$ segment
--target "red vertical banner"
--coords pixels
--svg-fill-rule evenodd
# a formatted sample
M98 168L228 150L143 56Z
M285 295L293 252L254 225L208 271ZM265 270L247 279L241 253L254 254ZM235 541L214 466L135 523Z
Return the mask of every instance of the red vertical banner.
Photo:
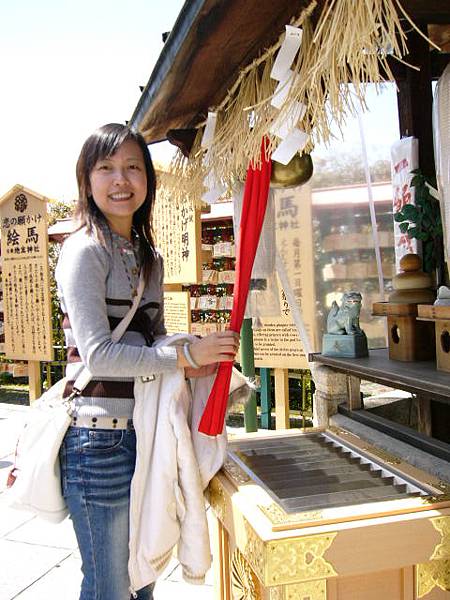
M245 312L251 277L254 262L265 214L269 191L271 171L271 160L266 154L266 143L264 139L261 148L261 164L260 169L250 165L247 171L242 207L242 212L239 231L239 245L237 253L233 305L230 325L230 329L236 332L240 332ZM233 362L222 362L219 367L213 387L199 425L199 431L208 435L219 435L223 430L231 377Z

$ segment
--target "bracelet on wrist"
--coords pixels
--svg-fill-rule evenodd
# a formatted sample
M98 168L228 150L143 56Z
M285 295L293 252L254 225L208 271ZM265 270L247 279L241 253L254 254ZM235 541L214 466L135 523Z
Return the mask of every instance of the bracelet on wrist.
M190 348L191 344L186 342L183 346L183 352L186 359L190 366L195 369L199 369L200 367L193 358L190 352Z

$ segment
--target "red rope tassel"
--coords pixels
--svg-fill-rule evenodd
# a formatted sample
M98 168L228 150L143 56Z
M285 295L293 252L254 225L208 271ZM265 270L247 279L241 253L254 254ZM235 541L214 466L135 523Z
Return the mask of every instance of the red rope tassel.
M240 332L245 312L252 271L266 209L270 183L271 169L271 159L266 156L264 140L261 149L261 169L255 169L251 164L247 172L242 207L242 212L239 233L239 245L236 262L236 278L230 327L231 331ZM223 430L231 377L233 361L220 363L215 380L199 425L199 431L212 436L220 434Z

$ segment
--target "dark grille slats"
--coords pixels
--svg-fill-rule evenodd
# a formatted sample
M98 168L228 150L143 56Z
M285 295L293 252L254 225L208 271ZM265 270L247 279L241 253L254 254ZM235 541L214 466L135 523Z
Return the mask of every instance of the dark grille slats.
M409 492L407 485L399 482L394 475L389 476L376 465L372 465L362 457L351 453L344 447L317 433L285 439L259 440L231 443L229 448L248 468L287 512L295 512L402 498L418 494Z

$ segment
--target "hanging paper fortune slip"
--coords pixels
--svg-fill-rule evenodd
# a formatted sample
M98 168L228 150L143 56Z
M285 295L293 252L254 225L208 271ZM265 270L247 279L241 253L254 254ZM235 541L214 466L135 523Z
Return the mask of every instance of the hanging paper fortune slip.
M253 266L265 214L269 190L271 171L271 160L266 155L264 140L261 149L261 168L254 168L251 164L247 171L239 232L239 245L236 262L236 278L230 326L231 331L239 332L243 321ZM220 363L213 387L199 425L199 431L208 435L219 435L223 430L233 363L232 361Z

